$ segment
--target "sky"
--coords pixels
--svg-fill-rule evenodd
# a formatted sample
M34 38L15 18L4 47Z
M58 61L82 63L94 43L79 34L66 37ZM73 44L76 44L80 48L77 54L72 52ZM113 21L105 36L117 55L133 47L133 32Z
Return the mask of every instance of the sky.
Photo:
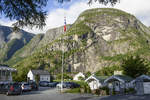
M25 30L29 32L35 33L36 34L40 33L44 33L49 29L57 27L64 25L64 17L66 17L67 23L68 24L73 24L74 22L82 12L88 9L97 8L116 8L127 12L137 17L141 22L147 26L150 26L150 0L120 0L120 3L118 3L114 6L113 7L110 5L105 6L98 3L99 2L94 3L91 5L90 6L87 4L88 0L71 0L71 2L66 2L62 4L58 3L57 4L57 0L48 0L48 3L46 7L44 8L48 13L46 21L46 25L43 30L41 30L34 28L32 30L28 28L22 28ZM11 21L5 18L0 18L0 24L2 25L11 26L14 22L15 21Z

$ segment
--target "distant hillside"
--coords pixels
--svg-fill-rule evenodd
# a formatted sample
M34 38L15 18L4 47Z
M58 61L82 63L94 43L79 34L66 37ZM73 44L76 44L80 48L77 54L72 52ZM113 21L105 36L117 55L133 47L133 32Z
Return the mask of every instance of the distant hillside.
M26 32L22 30L14 32L13 31L11 27L4 26L0 26L0 55L1 53L0 58L0 62L2 63L8 60L12 57L14 53L28 43L34 36L34 34Z

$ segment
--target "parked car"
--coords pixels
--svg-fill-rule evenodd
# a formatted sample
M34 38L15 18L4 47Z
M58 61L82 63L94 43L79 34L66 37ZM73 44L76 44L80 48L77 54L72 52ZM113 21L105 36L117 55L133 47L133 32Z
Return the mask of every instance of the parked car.
M80 87L80 85L74 82L67 82L67 88L76 88Z
M10 83L8 86L8 91L6 93L7 95L18 94L18 95L22 94L22 92L21 85L19 83L15 82L16 83Z
M31 90L38 90L38 84L37 83L33 81L30 81L28 82L31 87Z
M8 90L8 84L10 83L6 82L0 82L0 93L6 93Z
M30 84L26 82L22 82L21 85L22 90L23 92L27 91L31 91L31 85Z
M59 83L57 82L49 82L48 85L48 87L57 87L55 86Z
M47 81L41 81L40 80L39 85L43 87L48 87L49 82Z
M76 83L72 82L63 82L63 88L76 88L80 87L80 85ZM58 84L57 85L56 87L58 88L61 88L62 84L60 83Z
M22 94L22 90L20 84L16 82L14 83L10 82L12 83L6 82L2 83L0 83L0 93L3 93L7 95L19 94L17 95Z
M62 88L60 87L66 88L66 85L63 81L63 85L61 82L56 85L57 88Z

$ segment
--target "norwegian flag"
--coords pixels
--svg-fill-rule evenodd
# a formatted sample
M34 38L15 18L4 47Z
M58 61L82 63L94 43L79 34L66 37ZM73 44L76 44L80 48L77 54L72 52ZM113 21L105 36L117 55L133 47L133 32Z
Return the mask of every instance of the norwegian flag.
M66 17L64 17L64 31L65 33L67 28L66 25Z

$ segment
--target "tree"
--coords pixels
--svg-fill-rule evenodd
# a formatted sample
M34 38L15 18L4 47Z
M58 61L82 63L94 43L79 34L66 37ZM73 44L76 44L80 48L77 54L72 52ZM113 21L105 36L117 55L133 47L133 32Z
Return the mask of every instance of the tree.
M149 67L145 59L141 58L138 56L128 56L130 57L126 57L124 60L123 58L121 66L123 68L123 72L124 74L129 76L135 78L143 74L147 74L149 70Z
M25 26L29 26L31 27L36 26L38 28L42 28L45 24L46 15L46 11L42 11L44 10L42 8L46 6L48 0L0 0L0 14L3 15L4 15L4 17L11 19L9 20L14 20L18 21L13 25L18 27L21 26L21 27Z
M104 67L99 70L95 73L95 75L100 76L112 76L114 73L114 71L119 70L119 71L122 70L121 67L117 66L111 66L107 67Z
M40 79L40 75L38 73L35 77L35 80L37 84L39 83Z
M89 0L88 4L92 4L92 2L97 2L97 1L101 4L107 5L109 3L112 5L114 5L121 0Z
M37 28L41 29L47 24L45 23L47 12L43 10L43 6L44 8L47 4L47 1L49 0L0 0L0 16L4 15L3 16L10 19L11 20L16 20L16 23L13 24L13 26L18 27L25 27L23 26L29 27L31 28L35 26ZM93 1L99 1L99 3L103 4L107 5L105 4L111 3L113 5L120 0L89 0L88 4L92 4ZM59 2L57 3L62 3L66 1L72 1L70 0L56 0Z

